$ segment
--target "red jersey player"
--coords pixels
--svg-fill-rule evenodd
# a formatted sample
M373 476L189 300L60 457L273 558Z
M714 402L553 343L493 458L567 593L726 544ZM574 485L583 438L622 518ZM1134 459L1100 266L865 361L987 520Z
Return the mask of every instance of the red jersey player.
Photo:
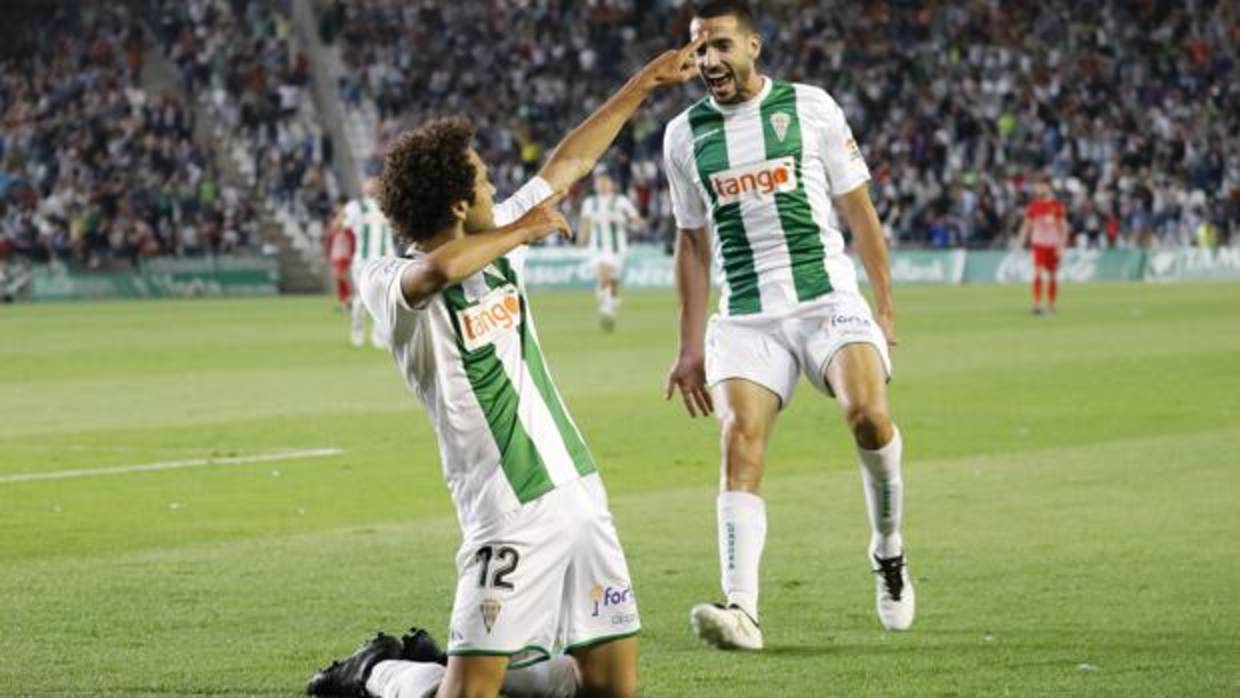
M324 240L325 252L331 265L338 301L342 310L349 311L352 293L350 284L352 259L356 241L354 233L343 221L343 206L339 206L333 213L325 232Z
M1024 219L1017 243L1022 247L1030 243L1033 257L1033 314L1040 314L1045 311L1042 302L1043 277L1046 281L1047 297L1046 312L1054 312L1057 288L1056 275L1060 258L1068 243L1069 235L1064 205L1053 197L1049 179L1042 177L1035 182L1035 198L1026 206Z

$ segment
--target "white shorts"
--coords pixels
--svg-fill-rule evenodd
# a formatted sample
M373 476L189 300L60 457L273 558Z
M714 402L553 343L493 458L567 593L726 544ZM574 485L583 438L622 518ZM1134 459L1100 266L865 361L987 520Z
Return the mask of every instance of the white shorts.
M468 534L457 555L458 581L449 634L448 655L509 656L512 669L536 663L560 652L634 635L641 629L638 611L626 561L614 526L600 476L592 474L560 486L525 506Z
M870 344L878 351L888 380L893 372L885 336L875 320L864 297L853 291L835 291L794 313L780 316L711 316L707 327L705 367L707 384L711 387L727 379L741 378L768 388L781 399L781 409L789 404L800 373L804 374L817 389L834 396L824 376L827 366L836 353L846 345L856 343Z
M611 271L613 276L619 276L623 270L624 262L624 255L607 252L596 252L591 258L590 264L595 273L599 274L605 269Z

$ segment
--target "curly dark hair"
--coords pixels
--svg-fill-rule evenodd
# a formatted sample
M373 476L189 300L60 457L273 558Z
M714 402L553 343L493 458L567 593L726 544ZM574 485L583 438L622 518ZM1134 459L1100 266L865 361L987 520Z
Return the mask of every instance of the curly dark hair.
M430 120L415 129L402 134L387 153L380 178L379 205L393 228L401 246L422 241L441 231L452 224L451 204L463 200L472 205L475 194L476 167L467 156L476 131L469 119L462 115Z

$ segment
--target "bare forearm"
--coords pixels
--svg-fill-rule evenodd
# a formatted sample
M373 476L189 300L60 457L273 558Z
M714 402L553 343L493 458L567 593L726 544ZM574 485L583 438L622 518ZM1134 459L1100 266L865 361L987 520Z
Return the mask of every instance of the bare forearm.
M514 224L493 231L460 237L439 247L426 256L424 264L407 266L401 278L402 293L410 304L416 304L446 287L459 282L476 273L491 262L528 241L532 232L529 226Z
M540 172L540 176L551 184L555 190L567 189L575 182L589 173L617 136L624 125L653 89L638 77L634 77L559 143Z
M864 185L859 189L844 195L840 201L842 213L854 235L854 239L873 292L875 303L880 312L892 310L894 305L891 288L890 268L888 251L880 222Z
M527 226L512 225L485 233L465 236L452 241L434 250L427 258L430 263L443 271L447 284L456 283L474 274L499 257L528 242L531 231Z
M706 246L703 234L682 231L678 234L675 257L675 273L677 293L680 305L680 353L701 353L703 349L706 310L709 294L709 251Z
M880 228L868 233L859 233L855 231L858 247L866 273L870 283L876 306L880 309L891 309L894 305L892 290L888 250Z

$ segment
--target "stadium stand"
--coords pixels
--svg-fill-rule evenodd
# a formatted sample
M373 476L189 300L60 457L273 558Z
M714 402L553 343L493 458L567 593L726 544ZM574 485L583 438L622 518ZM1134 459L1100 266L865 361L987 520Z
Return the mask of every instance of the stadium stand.
M817 2L762 3L765 69L774 75L825 86L845 108L875 175L875 200L895 242L907 245L984 247L1005 244L1016 229L1029 175L1046 171L1069 201L1072 226L1094 244L1189 244L1203 219L1226 231L1235 230L1240 182L1236 46L1240 46L1240 11L1235 3L1208 0L1080 3L1055 0L1041 3L957 2L836 3L827 11ZM497 173L497 183L510 188L529 174L552 141L641 60L687 36L690 3L665 0L594 2L411 3L392 0L322 3L323 35L335 39L343 56L342 92L354 113L374 114L376 150L395 133L433 113L465 112L481 124L482 146L491 163L515 163ZM611 158L648 217L670 234L658 183L660 125L685 105L683 95L663 94L636 121Z
M249 187L257 189L263 204L303 252L317 251L322 224L340 190L330 166L332 144L307 93L311 70L310 58L297 45L288 16L269 3L243 3L220 0L162 0L158 3L160 43L177 68L186 93L196 95L211 121L214 138L221 140L224 153Z
M234 188L221 188L215 166L192 137L194 113L174 94L152 91L142 78L144 57L151 47L128 6L60 4L51 10L20 15L8 27L40 50L25 50L10 44L0 67L0 110L5 125L0 137L0 224L6 249L38 261L63 260L96 269L132 265L139 257L228 253L250 249L255 242L254 213Z
M502 191L510 191L533 172L555 140L640 62L687 37L692 4L679 0L500 0L485 3L385 0L133 0L81 3L16 0L5 7L0 73L0 254L104 268L131 265L142 256L257 253L272 226L282 230L280 245L297 250L310 288L316 283L322 223L338 193L355 194L358 172L343 172L333 150L346 147L360 168L372 167L394 134L435 113L464 112L478 122L480 146ZM828 13L816 2L762 3L766 72L827 87L847 112L874 173L874 198L895 245L1002 247L1016 230L1030 177L1047 172L1068 204L1072 228L1093 245L1184 245L1197 243L1204 222L1218 231L1212 243L1227 245L1240 222L1240 98L1237 87L1240 5L1215 0L1004 3L991 1L838 3ZM623 134L607 163L650 222L649 237L664 242L673 234L660 168L662 125L689 103L684 93L659 93ZM347 116L343 125L329 120L309 87L326 70ZM308 43L291 18L298 7L312 10L319 36ZM151 79L163 64L171 79Z

